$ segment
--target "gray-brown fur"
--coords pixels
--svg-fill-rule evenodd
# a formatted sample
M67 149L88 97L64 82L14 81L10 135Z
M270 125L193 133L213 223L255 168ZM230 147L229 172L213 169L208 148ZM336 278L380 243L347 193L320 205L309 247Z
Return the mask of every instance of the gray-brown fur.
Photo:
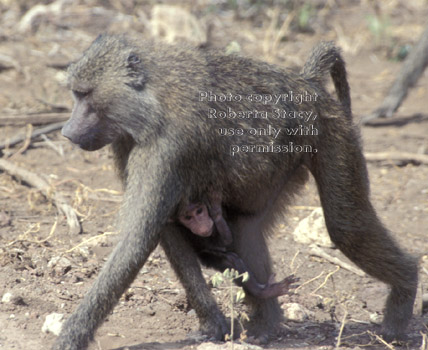
M335 90L348 118L352 119L350 90L347 78L347 74L344 61L338 48L334 46L334 42L323 42L314 48L310 56L302 69L301 74L308 80L312 80L322 84L328 73L330 73L332 79L335 86Z
M386 118L391 117L401 104L406 97L410 88L414 86L428 65L428 25L417 43L404 62L402 67L390 89L382 103L376 110L369 115L363 117L363 124L378 118Z
M270 228L274 216L282 212L285 206L306 180L309 170L316 179L329 233L333 242L362 269L391 286L382 333L389 339L402 336L411 317L417 282L417 266L415 260L401 250L380 222L369 200L369 188L366 167L357 133L345 105L328 95L318 76L332 70L338 56L336 49L330 52L335 58L320 70L318 66L332 46L320 45L301 76L279 67L241 57L161 45L120 36L105 35L98 38L84 54L69 70L71 90L79 90L71 118L62 133L83 148L93 150L111 142L120 174L125 186L125 194L119 217L119 227L122 237L93 285L77 309L66 322L54 346L56 350L81 350L86 348L95 331L131 283L156 245L160 243L185 289L190 302L199 317L202 331L215 339L220 339L229 332L226 320L215 302L203 277L194 248L185 238L190 232L169 220L184 201L197 201L212 187L223 193L222 206L234 236L230 250L238 255L260 283L266 284L272 274L271 262L264 233ZM198 101L199 92L243 94L279 94L291 91L318 95L318 100L301 103L281 102L278 106L253 104L245 100L240 102L216 102ZM299 119L208 119L208 107L224 112L227 107L242 111L255 109L271 112L276 106L289 111L313 111L318 117L307 122ZM249 295L247 299L254 311L250 330L255 336L264 337L282 321L282 313L276 298L262 299ZM314 125L319 131L319 136L288 136L282 131L275 141L269 136L219 136L218 128L264 128L268 123L278 128ZM286 152L244 153L231 154L231 145L269 145L272 140L278 145L306 144L318 150L311 153Z

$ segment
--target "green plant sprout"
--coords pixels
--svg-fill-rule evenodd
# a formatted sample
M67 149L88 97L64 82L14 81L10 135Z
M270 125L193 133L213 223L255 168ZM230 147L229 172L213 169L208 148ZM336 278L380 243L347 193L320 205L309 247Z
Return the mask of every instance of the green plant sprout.
M366 17L367 21L368 27L375 39L377 44L382 43L380 42L390 41L390 21L388 17L384 16L380 17L375 15L370 15Z
M223 273L217 272L211 279L213 286L217 288L226 290L230 301L229 306L231 317L231 331L230 336L226 334L226 340L231 340L232 346L232 350L234 349L234 329L235 307L236 304L242 302L245 297L245 293L242 287L236 286L233 281L241 277L243 283L249 280L249 275L247 271L241 274L234 269L227 268ZM239 322L242 324L241 320L248 320L248 316L244 313L240 316Z
M297 19L298 17L298 26L301 31L309 31L310 29L310 22L311 18L314 14L314 9L311 3L309 2L305 2L301 8L299 9Z

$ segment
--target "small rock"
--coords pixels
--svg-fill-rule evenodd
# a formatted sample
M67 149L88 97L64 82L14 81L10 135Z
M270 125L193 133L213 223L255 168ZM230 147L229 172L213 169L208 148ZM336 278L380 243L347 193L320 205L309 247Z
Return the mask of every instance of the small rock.
M45 321L42 327L42 332L47 333L51 333L57 336L58 336L61 330L63 323L64 315L62 314L56 313L52 313L48 315L47 315L45 319Z
M380 315L376 313L371 313L373 314L370 314L369 318L371 323L379 325L381 324L383 319L382 315Z
M186 338L195 342L201 343L202 342L207 341L208 338L207 335L202 334L200 331L191 331L187 333Z
M189 316L196 316L196 312L195 309L191 309L187 314Z
M55 257L54 257L48 262L47 267L51 269L52 269L52 274L55 276L62 276L66 274L67 272L71 270L71 263L68 259L64 257L57 256Z
M11 299L13 300L11 300L14 305L23 306L27 306L28 304L24 301L23 297L20 296L16 296Z
M302 220L300 222L296 228L293 232L293 237L295 241L304 244L315 244L319 246L328 247L332 247L333 245L328 234L326 227L322 208L318 208L313 210L311 214Z
M285 317L292 321L298 322L302 322L306 320L310 316L311 312L298 303L287 303L283 305Z
M1 303L10 303L12 301L13 295L12 293L8 292L6 292L3 296L1 301L3 302Z
M66 86L67 82L67 75L65 71L60 71L55 74L55 80L62 86Z
M154 316L156 313L156 311L150 306L146 306L142 308L143 315L144 314L150 316Z

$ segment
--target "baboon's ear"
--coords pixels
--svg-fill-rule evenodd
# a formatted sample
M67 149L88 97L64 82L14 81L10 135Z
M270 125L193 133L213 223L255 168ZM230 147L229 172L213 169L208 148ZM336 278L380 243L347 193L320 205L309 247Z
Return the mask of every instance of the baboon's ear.
M127 58L127 63L129 68L133 68L133 69L137 68L138 65L141 61L138 55L134 53L130 53Z
M132 81L126 84L134 88L135 90L140 91L143 89L146 81L144 72L142 68L140 63L141 63L140 57L136 54L134 53L130 53L127 58L127 66L130 70L130 74L128 74L132 77Z

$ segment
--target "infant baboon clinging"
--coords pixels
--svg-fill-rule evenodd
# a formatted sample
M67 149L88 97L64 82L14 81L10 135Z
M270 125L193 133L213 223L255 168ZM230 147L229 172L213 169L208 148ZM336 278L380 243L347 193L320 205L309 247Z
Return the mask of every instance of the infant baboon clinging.
M235 281L238 285L243 287L246 293L261 299L267 299L290 293L290 289L295 287L294 283L300 280L293 275L288 276L279 282L274 282L274 275L271 275L266 283L260 283L251 270L247 267L245 263L237 254L225 247L223 241L214 232L214 235L203 239L199 237L188 236L187 240L194 249L203 265L213 268L219 271L223 271L228 268L236 269L241 274L247 272L250 278L244 282L241 278ZM255 259L258 257L252 257Z
M212 191L209 195L208 200L208 204L201 202L187 204L187 206L179 211L178 217L178 221L195 234L202 237L208 237L212 235L215 223L215 227L224 245L230 245L232 242L232 234L223 216L222 209L222 197L220 192L216 191Z
M223 271L228 268L236 269L241 274L248 272L250 279L244 282L240 279L236 281L248 293L259 298L268 299L289 293L289 290L295 286L291 285L299 280L292 275L288 276L278 283L274 282L273 274L269 279L267 283L262 283L258 282L252 271L247 268L243 260L235 253L226 249L232 242L232 234L222 214L221 204L222 198L221 194L216 191L212 191L209 196L208 205L201 202L187 204L184 209L179 210L178 220L194 234L205 239L198 239L189 235L188 241L194 248L199 258L204 265Z
M344 63L337 49L330 43L322 43L316 47L301 74L244 57L158 44L122 36L103 35L98 37L78 61L69 67L69 85L76 100L72 115L63 129L62 134L85 150L95 150L111 143L119 172L125 187L124 201L119 216L119 229L123 235L91 288L77 309L64 324L53 349L81 350L86 348L95 331L131 283L157 244L161 244L173 268L184 287L190 303L198 315L202 332L220 340L229 331L226 320L213 298L201 272L197 252L188 239L205 239L191 234L183 226L168 221L177 210L183 198L201 198L211 187L223 193L222 207L234 237L229 251L235 252L260 283L266 284L272 275L271 262L265 233L292 197L305 182L309 170L315 178L324 212L327 229L334 244L363 270L391 286L381 332L387 340L402 336L411 318L417 283L417 265L415 260L400 249L378 218L369 200L369 184L358 132L353 125ZM283 319L277 298L262 299L248 294L246 299L254 309L248 331L263 340ZM323 85L323 77L331 73L339 100L330 96Z

